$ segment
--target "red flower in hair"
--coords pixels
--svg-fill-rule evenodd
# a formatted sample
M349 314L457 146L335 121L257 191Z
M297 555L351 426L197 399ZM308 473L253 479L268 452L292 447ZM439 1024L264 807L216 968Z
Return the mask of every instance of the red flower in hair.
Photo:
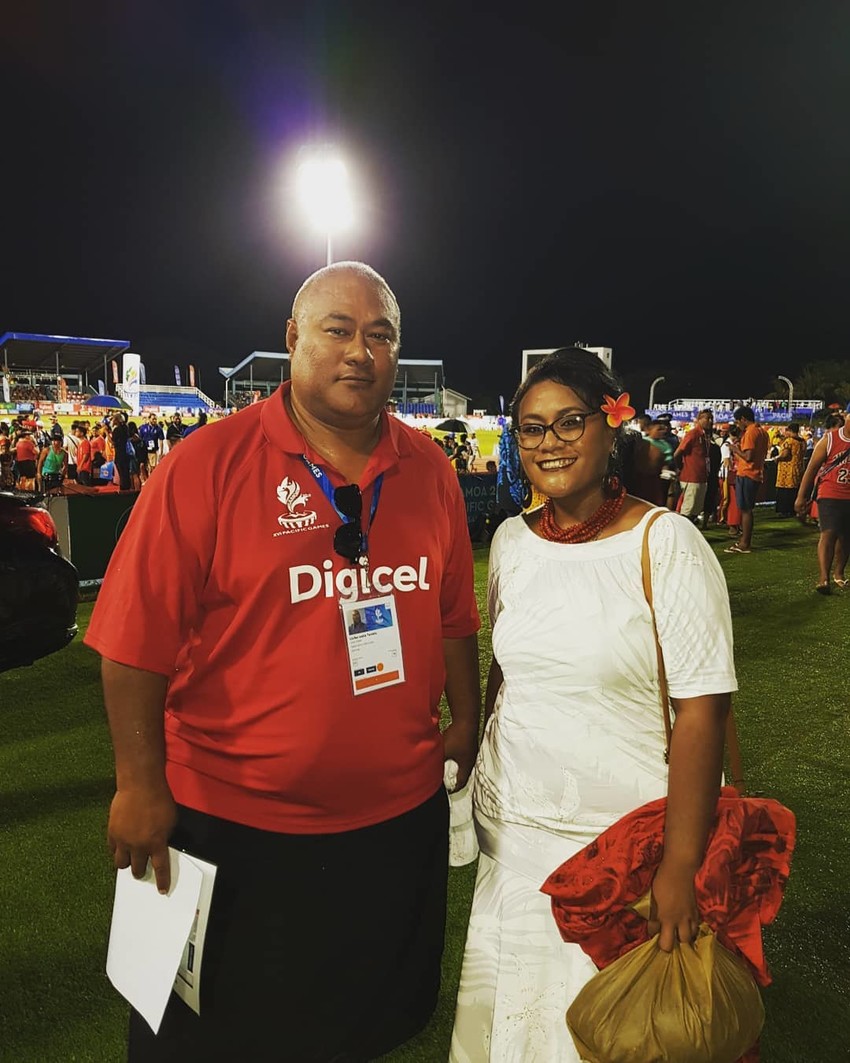
M609 426L616 429L625 421L631 420L635 415L635 409L629 403L630 396L628 392L623 392L619 397L615 399L609 395L604 396L606 401L601 407L602 412L607 415L607 422Z

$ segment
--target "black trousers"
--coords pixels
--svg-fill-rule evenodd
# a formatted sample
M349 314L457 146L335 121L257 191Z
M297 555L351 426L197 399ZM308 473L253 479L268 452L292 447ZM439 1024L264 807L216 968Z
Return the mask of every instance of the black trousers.
M129 456L125 455L119 456L116 452L115 461L115 466L118 472L119 478L119 488L122 492L130 490L131 486Z
M448 855L448 801L442 787L431 799L408 813L375 826L333 835L283 835L249 828L181 807L172 845L218 865L202 965L200 1018L173 993L157 1036L136 1012L131 1013L128 1059L133 1063L199 1063L231 1061L257 1063L364 1063L403 1043L427 1024L437 1002L444 934Z
M798 492L798 488L776 488L776 498L775 511L777 515L790 516L794 516L794 505Z

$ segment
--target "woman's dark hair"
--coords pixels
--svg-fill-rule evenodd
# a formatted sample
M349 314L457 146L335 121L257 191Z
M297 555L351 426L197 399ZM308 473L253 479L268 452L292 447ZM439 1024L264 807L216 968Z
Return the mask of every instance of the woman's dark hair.
M566 347L555 350L533 366L519 386L511 402L510 411L513 427L518 426L521 403L531 388L543 382L553 382L572 389L592 412L599 410L606 400L606 394L616 399L622 392L621 384L600 358L595 353L579 347ZM622 425L615 430L614 451L609 461L609 468L605 479L622 472L626 430Z
M550 381L572 389L586 404L590 410L598 410L605 401L605 394L616 398L621 393L622 387L616 378L595 353L579 347L566 347L555 350L533 366L519 386L511 402L510 413L514 425L519 424L519 412L522 401L532 387L542 382Z

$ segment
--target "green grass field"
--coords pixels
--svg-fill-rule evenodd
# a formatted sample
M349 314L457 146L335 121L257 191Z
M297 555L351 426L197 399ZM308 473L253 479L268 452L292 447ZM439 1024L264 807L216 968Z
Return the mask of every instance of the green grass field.
M850 830L848 826L850 759L847 664L850 654L850 590L822 598L815 593L815 530L757 514L755 552L747 557L722 555L726 540L721 530L708 533L723 561L732 600L740 690L735 707L750 787L780 799L797 813L799 834L793 872L780 918L764 935L775 982L765 993L767 1022L762 1041L762 1063L839 1063L850 1058L847 1016L850 1003ZM0 834L0 1059L15 1063L116 1062L124 1058L125 1007L103 973L114 876L106 854L104 827L112 786L111 756L99 691L97 658L78 641L62 653L0 677L0 707L4 724L0 755L3 830ZM418 1038L385 1058L396 1063L437 1063L446 1059L474 867L452 871L443 993L433 1022ZM486 573L486 549L476 553L476 583L482 605ZM485 621L481 639L482 675L490 661L490 634ZM83 604L79 618L84 629L92 608Z

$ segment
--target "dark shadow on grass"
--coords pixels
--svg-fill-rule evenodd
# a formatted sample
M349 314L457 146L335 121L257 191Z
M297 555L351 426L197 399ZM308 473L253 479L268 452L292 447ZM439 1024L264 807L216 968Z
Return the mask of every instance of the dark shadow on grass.
M104 742L108 744L106 719L102 711L95 720L84 714L85 710L91 703L91 699L87 702L83 701L79 706L59 721L55 713L41 716L34 714L27 715L3 713L3 730L0 739L0 748L18 743L46 738L52 735L64 734L85 727L95 726L103 730Z
M775 983L765 991L766 1023L762 1043L762 1060L779 1063L825 1063L850 1058L850 1034L845 1019L850 991L850 952L846 932L847 891L839 891L831 908L806 907L804 898L796 897L793 913L789 907L781 912L776 924L764 931L766 953Z
M35 789L7 792L3 796L0 806L0 827L9 828L55 813L67 813L95 804L102 805L105 812L114 792L114 780L110 776L98 779Z
M104 939L71 956L61 953L50 955L39 954L18 961L13 971L5 971L3 979L3 1005L0 1016L0 1058L19 1061L26 1060L92 1059L104 1062L125 1058L126 1005L109 983L105 973L106 931L104 927ZM95 1031L89 1043L81 1043L81 1031ZM68 1054L54 1054L61 1046ZM105 1032L110 1043L104 1043Z

